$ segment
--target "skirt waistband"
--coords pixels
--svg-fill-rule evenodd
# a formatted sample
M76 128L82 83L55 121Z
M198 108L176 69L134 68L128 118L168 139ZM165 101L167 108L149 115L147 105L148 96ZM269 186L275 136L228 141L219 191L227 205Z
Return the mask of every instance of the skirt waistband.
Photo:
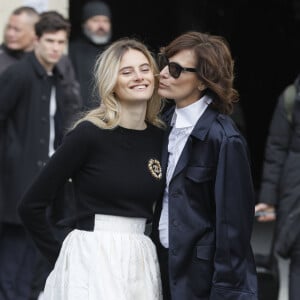
M144 233L146 226L146 219L144 218L125 217L121 216L106 215L100 214L96 214L95 216L82 221L77 222L77 229L92 231L107 231L118 232L139 233Z
M144 218L138 218L128 217L116 216L108 215L96 214L95 216L95 220L94 231L104 230L105 231L123 232L140 233L144 233L145 231L146 219Z

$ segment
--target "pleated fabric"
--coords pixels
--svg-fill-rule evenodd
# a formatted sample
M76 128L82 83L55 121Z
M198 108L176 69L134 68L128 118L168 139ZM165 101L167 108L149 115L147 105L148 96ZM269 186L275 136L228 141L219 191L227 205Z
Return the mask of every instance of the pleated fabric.
M73 230L65 239L59 256L53 270L50 274L46 282L43 299L48 300L142 300L162 300L162 292L160 274L156 251L155 247L150 238L144 235L145 227L145 219L103 215L95 215L95 226L94 231Z

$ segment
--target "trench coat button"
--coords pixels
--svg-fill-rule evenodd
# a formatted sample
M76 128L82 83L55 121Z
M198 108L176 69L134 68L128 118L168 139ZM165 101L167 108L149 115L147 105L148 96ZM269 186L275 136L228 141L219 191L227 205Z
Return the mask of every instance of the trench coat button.
M172 197L177 198L179 196L179 192L176 191L172 193Z
M172 222L173 226L177 227L179 224L180 223L176 220L173 220Z
M177 250L176 249L172 249L171 251L172 255L177 256Z
M47 98L46 95L42 95L41 99L42 99L43 102L46 102Z
M43 165L43 161L39 160L37 162L37 166L40 167L44 166Z
M41 117L41 121L44 123L48 122L47 121L47 118L45 117Z
M42 138L39 140L40 144L44 145L45 143L45 139Z

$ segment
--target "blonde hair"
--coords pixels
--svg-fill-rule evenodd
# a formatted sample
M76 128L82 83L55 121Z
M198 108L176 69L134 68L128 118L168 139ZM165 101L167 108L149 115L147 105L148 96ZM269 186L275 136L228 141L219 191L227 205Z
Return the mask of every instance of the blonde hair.
M123 38L113 43L101 54L97 60L94 73L96 86L101 99L99 107L96 108L90 111L82 118L76 122L75 126L79 123L86 120L91 122L101 128L106 129L112 129L119 125L120 119L121 107L118 100L113 93L117 81L120 63L123 56L129 49L133 49L139 51L145 55L149 62L150 67L154 74L158 74L159 72L155 59L152 56L150 52L144 44L135 39ZM147 105L145 121L158 127L164 127L164 124L159 117L159 115L162 105L161 99L157 93L158 81L158 77L155 75L155 88L152 96L147 103Z

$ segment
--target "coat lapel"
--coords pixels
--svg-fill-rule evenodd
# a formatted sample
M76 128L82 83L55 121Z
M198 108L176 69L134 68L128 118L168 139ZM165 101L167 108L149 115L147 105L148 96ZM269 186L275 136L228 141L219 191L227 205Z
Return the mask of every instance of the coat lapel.
M218 112L212 109L210 105L208 107L203 114L198 120L193 130L187 140L180 157L178 161L171 180L177 176L187 165L190 159L192 150L193 148L193 141L196 139L202 141L204 141L207 134L213 122L216 118L218 114Z
M167 129L165 132L163 141L162 152L162 156L161 160L163 173L166 174L168 159L169 155L168 150L168 145L169 135L172 129L171 124L172 117L174 113L175 109L175 105L169 109L164 113L163 118L164 121L167 125Z
M168 160L169 155L168 150L168 145L169 135L172 128L171 126L168 126L168 128L165 133L164 136L163 142L162 155L161 161L162 163L162 169L164 174L166 173Z
M177 176L185 167L187 164L189 160L192 148L192 142L193 144L192 138L193 137L189 136L181 154L176 166L171 180Z

